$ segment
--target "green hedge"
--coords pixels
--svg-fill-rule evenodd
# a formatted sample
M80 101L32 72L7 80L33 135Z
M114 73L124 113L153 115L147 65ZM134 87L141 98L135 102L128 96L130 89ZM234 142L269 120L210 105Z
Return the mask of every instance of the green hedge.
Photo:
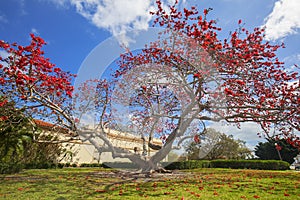
M80 164L80 167L102 167L102 164L96 163L84 163Z
M211 167L216 168L223 168L242 169L252 169L271 170L288 170L290 165L288 162L276 160L215 160L211 161Z
M0 174L10 174L17 173L23 170L24 169L46 169L55 168L59 167L59 166L53 163L28 163L24 164L18 163L0 163Z
M14 163L0 163L0 174L11 174L20 172L23 168L24 166L22 164Z
M248 169L271 170L288 170L290 166L288 162L276 160L215 160L211 161L203 160L190 160L192 161L170 162L172 163L165 162L161 163L164 168L170 170L174 170L176 169L181 170L186 169L209 168L221 168L244 169ZM71 167L77 167L76 164L65 163L65 164L60 163L56 165L52 163L33 163L25 165L11 164L4 163L0 163L0 174L18 173L23 168L27 169L31 169L35 168L39 169ZM102 164L94 163L90 164L86 163L81 164L80 167L100 167L107 168L137 169L138 167L135 163L115 162L107 162Z
M46 169L57 168L58 166L57 164L53 163L28 163L24 165L24 169Z
M270 160L215 160L211 161L205 160L189 160L191 161L171 162L172 163L165 162L161 163L164 168L168 170L177 170L175 169L181 170L186 169L209 168L221 168L244 169L250 169L273 170L288 170L290 165L286 161ZM117 162L107 162L100 164L81 164L80 167L97 167L123 169L137 169L138 167L135 163Z
M169 163L162 163L162 164L165 168L165 169L169 170L173 170L177 169L181 170L182 169L190 169L205 168L209 168L210 166L210 161L202 160L192 160L188 161L175 162Z
M115 168L119 169L117 168L122 169L135 169L139 168L138 165L134 164L135 163L123 162L104 162L103 164L102 162L102 167L105 168Z

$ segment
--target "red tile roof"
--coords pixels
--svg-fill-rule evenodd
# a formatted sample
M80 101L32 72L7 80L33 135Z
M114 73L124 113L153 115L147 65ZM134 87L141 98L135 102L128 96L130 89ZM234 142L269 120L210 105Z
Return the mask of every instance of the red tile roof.
M65 134L68 134L73 135L71 131L68 129L52 123L46 122L42 120L36 119L34 119L34 123L39 127L42 129L50 130L55 131L59 131Z
M38 126L42 128L53 128L55 125L51 123L36 119L34 119L34 123Z

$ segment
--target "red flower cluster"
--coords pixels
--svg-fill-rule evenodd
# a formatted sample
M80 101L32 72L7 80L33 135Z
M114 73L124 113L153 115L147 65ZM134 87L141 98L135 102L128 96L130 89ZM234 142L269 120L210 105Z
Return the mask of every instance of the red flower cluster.
M0 65L0 68L3 72L3 76L0 80L0 84L2 85L6 84L15 85L20 93L20 97L23 96L33 95L33 91L34 92L41 94L45 96L58 96L66 95L69 97L71 97L73 91L73 87L71 83L73 75L68 72L64 72L59 68L54 68L55 65L50 62L49 59L43 56L44 52L41 50L42 46L46 44L42 38L38 37L33 34L30 34L32 40L29 46L21 46L14 43L10 45L10 44L0 40L0 48L4 49L9 54L8 58L1 58L0 61L6 63L6 65Z
M4 58L0 57L0 72L1 76L0 81L0 89L1 95L8 99L17 103L19 108L27 109L31 109L32 113L46 115L48 116L53 114L60 115L66 119L67 115L65 111L62 107L66 105L66 100L71 99L73 90L72 79L76 76L72 74L64 71L54 65L49 59L45 57L42 48L46 43L43 39L31 33L31 43L27 46L22 46L15 43L10 44L1 40L0 43L0 48L8 53L8 57ZM0 102L1 107L5 105L5 102ZM72 120L68 119L71 124L73 124Z

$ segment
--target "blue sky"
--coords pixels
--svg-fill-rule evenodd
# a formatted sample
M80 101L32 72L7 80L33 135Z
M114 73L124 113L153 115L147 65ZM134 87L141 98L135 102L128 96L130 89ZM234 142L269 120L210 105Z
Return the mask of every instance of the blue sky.
M151 18L148 13L153 7L154 0L11 0L7 1L3 0L0 3L0 39L9 42L16 42L24 45L29 43L29 34L32 32L40 36L46 40L48 44L44 49L48 58L58 66L65 70L73 73L77 73L84 60L97 45L102 44L111 36L115 36L117 41L124 44L130 44L134 39L130 30L146 30L151 22ZM234 30L237 26L237 21L242 18L246 28L251 29L258 26L267 26L266 39L275 42L285 42L286 48L279 51L278 56L285 62L287 67L297 64L300 65L300 13L300 0L197 0L180 0L180 7L187 7L195 5L201 10L210 7L214 9L209 16L214 19L218 19L218 25L224 29L221 33L221 37L226 37L230 30ZM254 129L252 134L243 134L237 130L223 127L222 129L232 133L252 144L257 143L256 132ZM252 125L247 125L243 131L251 129ZM173 0L164 0L164 2L170 2Z

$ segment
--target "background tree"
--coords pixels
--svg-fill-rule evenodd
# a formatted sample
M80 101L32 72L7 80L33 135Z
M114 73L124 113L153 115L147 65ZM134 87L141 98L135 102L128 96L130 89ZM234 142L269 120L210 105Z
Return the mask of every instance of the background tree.
M223 133L217 132L216 130L212 129L208 129L206 130L211 132L210 135L214 136L216 137L209 137L211 138L207 140L208 134L205 134L205 143L200 143L198 144L194 142L191 143L186 150L187 150L188 158L192 160L203 159L211 160L220 158L233 159L243 159L250 158L251 156L251 150L245 146L245 141L239 140L235 140L232 135L227 135Z
M26 151L25 148L28 144L32 142L33 131L34 131L32 126L27 118L23 116L22 112L15 110L13 102L7 102L9 101L1 99L6 104L0 107L0 165L0 169L1 173L18 171L21 167L20 166L20 162L23 157L23 153Z
M223 134L220 135L219 141L212 149L207 155L204 159L208 159L211 160L220 158L233 159L242 159L251 158L251 150L246 147L245 145L245 141L239 140L235 140L232 135L227 135L223 133Z
M85 135L86 140L90 140L100 152L103 148L96 144L95 136L105 141L107 150L112 152L113 156L127 158L134 162L138 163L143 171L157 169L159 163L173 148L180 148L185 140L193 140L198 144L201 140L201 135L205 133L207 123L218 122L230 123L238 126L244 122L256 122L262 129L262 133L268 137L289 138L290 143L299 148L300 140L294 131L300 131L299 122L299 77L298 73L285 70L283 63L276 56L276 51L284 45L274 45L264 41L264 28L256 28L252 31L247 30L238 22L239 26L237 30L232 32L227 39L222 40L218 38L218 32L222 29L216 26L216 21L207 19L211 9L204 9L202 16L195 7L181 11L176 8L177 2L166 10L162 7L162 2L157 0L157 10L151 13L156 16L155 23L164 29L158 40L154 41L139 52L129 52L121 55L118 68L113 75L112 87L108 82L103 86L103 79L97 87L98 103L98 122L94 130L82 130L81 135ZM134 155L123 149L115 148L110 141L105 140L105 134L106 128L116 129L118 124L128 124L132 129L132 133L142 138L144 142L144 148L154 148L158 151L152 157ZM164 144L160 147L152 145L153 138L162 138ZM117 112L121 110L126 111L125 113Z
M58 159L64 152L61 143L52 143L52 141L57 141L56 136L51 134L45 135L42 130L19 110L14 107L14 102L5 101L5 105L0 107L0 173L13 173L18 171L25 167L47 167L51 165L55 165Z
M221 133L212 128L207 128L205 132L202 136L202 140L199 142L192 141L191 143L187 142L187 146L186 150L188 155L188 158L194 160L200 159L204 159L212 150L216 144L220 141Z
M174 162L178 161L178 160L180 156L178 153L179 152L171 151L168 155L168 160L166 161L170 162Z
M278 160L282 159L282 160L290 163L291 164L295 161L294 158L300 153L299 149L296 148L284 139L279 140L271 139L267 139L267 142L261 142L256 145L255 150L254 149L255 154L259 159L266 160Z
M250 159L254 158L253 151L246 146L246 142L242 140L238 139L237 142L239 143L239 147L237 151L238 153L238 158L245 159Z

